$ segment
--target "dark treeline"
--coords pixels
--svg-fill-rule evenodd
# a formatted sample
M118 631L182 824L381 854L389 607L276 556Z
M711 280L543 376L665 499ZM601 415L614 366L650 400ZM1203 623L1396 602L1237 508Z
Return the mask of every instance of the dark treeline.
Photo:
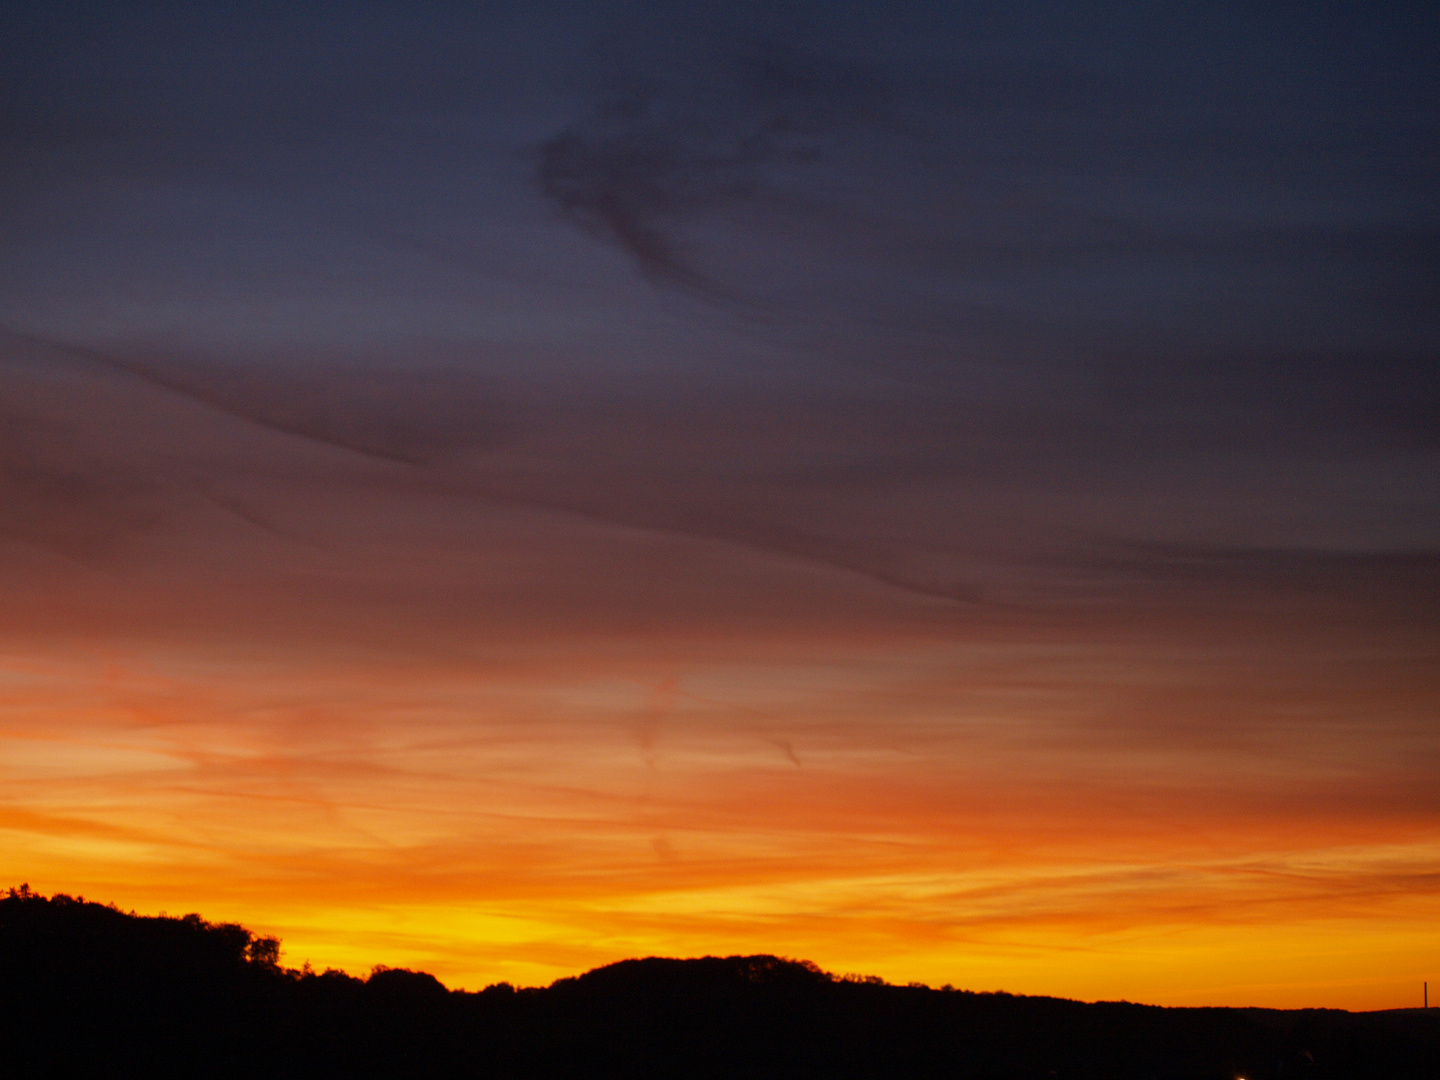
M0 898L0 1046L10 1075L272 1077L674 1078L767 1077L1147 1078L1440 1077L1440 1010L1357 1014L1334 1010L1180 1009L895 986L876 980L836 979L810 964L767 956L628 960L541 988L515 989L503 983L476 993L449 991L429 974L379 967L366 979L280 967L278 942L232 924L214 925L198 917L143 917L62 895L46 898L23 888Z

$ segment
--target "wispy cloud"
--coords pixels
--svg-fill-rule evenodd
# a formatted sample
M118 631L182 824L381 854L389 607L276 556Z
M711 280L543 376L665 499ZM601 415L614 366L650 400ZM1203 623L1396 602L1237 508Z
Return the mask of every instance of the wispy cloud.
M1063 2L981 12L962 5L516 5L506 14L416 3L332 19L320 8L271 17L199 4L175 21L35 4L0 35L0 655L0 867L14 881L244 920L360 965L457 955L445 975L538 978L637 951L789 951L841 969L1054 992L1139 996L1132 965L1172 997L1223 967L1290 966L1326 917L1343 923L1330 986L1361 962L1404 974L1435 935L1437 633L1435 251L1429 39L1398 8L1175 18L1149 4L1082 20Z
M855 63L839 63L786 46L774 45L727 58L693 81L640 77L625 78L588 116L569 125L536 149L535 181L540 192L576 224L625 251L651 281L714 297L738 297L745 291L738 284L715 281L695 264L683 240L685 224L698 216L756 197L772 182L770 171L822 158L829 145L856 126L878 122L885 115L887 97L878 75Z

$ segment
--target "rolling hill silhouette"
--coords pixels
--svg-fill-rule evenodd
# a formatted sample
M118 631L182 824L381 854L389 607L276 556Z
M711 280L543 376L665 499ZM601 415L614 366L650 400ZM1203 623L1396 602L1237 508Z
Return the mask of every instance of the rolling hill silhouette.
M517 989L502 983L475 993L448 990L430 974L378 966L366 981L338 972L285 969L278 963L279 942L232 924L211 924L197 915L147 918L62 894L47 898L22 887L0 897L0 1041L9 1075L58 1076L328 1077L617 1078L1076 1078L1205 1080L1440 1076L1440 1009L1354 1014L1337 1010L1187 1009L895 986L876 979L836 978L805 962L762 956L627 960L540 988Z

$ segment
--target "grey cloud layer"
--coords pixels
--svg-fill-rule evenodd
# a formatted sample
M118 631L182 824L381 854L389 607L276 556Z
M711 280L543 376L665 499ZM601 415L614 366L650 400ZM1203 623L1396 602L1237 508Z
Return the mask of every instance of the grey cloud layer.
M1049 561L1057 547L1191 541L1226 548L1433 549L1440 512L1433 495L1440 410L1435 125L1407 12L1337 9L1315 24L1273 12L1249 29L1219 15L1185 22L1126 8L1089 20L1060 5L989 17L912 4L875 19L855 9L736 7L726 15L640 5L622 17L584 4L490 22L441 5L420 16L382 9L342 22L302 13L273 24L238 12L160 24L76 8L72 23L17 20L7 65L4 284L0 321L70 356L250 423L411 469L416 482L813 558L953 601L1000 595L986 560ZM118 452L67 465L55 415L37 419L17 403L4 449L12 530L71 536L82 549L153 520L156 477Z

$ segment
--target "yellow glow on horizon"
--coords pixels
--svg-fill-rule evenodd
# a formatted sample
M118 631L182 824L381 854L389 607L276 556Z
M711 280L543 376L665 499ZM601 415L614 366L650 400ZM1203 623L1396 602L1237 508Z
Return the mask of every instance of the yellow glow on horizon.
M0 883L78 894L145 912L193 912L282 937L285 961L363 973L376 964L424 968L454 987L542 983L630 956L774 953L899 982L1163 1004L1398 1007L1440 959L1439 822L1421 779L1434 674L1414 660L1404 626L1384 652L1383 628L1312 627L1287 614L1287 635L1237 616L1216 627L1164 608L1137 629L1125 617L976 613L973 624L924 600L806 571L819 614L795 631L795 592L766 608L786 566L726 550L717 555L756 617L678 614L667 631L610 624L587 637L569 617L531 626L524 606L445 608L446 575L412 558L376 565L407 580L351 606L348 556L304 597L245 564L191 588L184 559L139 577L97 573L71 620L126 625L126 634L40 636L11 626L0 680ZM413 604L398 597L434 572L435 589ZM633 539L599 529L602 554ZM365 635L379 617L388 619L383 646ZM286 631L274 642L243 623ZM575 587L600 588L590 567Z

